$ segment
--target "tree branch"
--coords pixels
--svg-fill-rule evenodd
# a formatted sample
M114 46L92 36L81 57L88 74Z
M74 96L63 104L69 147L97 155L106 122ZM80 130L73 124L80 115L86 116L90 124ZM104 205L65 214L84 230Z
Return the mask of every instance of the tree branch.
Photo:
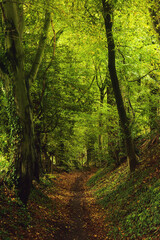
M47 10L45 14L44 26L40 37L39 44L35 58L35 60L34 61L28 77L27 80L27 84L29 84L30 85L35 79L37 75L40 65L41 64L44 51L45 44L47 37L49 29L49 27L51 19L51 12L50 14Z
M87 89L87 90L82 93L84 94L80 96L77 101L78 102L83 98L81 97L85 97L84 96L90 89L95 79L95 77L94 75L90 85Z
M54 43L53 52L53 56L55 56L56 42L56 35L53 23L53 20L51 18L51 23L52 29L54 36Z
M47 72L52 65L53 59L54 61L56 47L56 43L58 40L60 36L63 32L63 30L59 30L57 33L57 35L54 29L54 27L52 19L51 20L51 24L54 36L53 39L54 39L53 48L53 54L49 63L45 71L44 72L43 77L42 75L43 82L43 86L41 95L39 101L39 105L40 105L44 95L46 87L46 76ZM58 33L58 38L57 36Z
M148 73L141 77L137 79L136 79L128 82L134 82L139 81L154 71L158 69L154 69L148 72Z

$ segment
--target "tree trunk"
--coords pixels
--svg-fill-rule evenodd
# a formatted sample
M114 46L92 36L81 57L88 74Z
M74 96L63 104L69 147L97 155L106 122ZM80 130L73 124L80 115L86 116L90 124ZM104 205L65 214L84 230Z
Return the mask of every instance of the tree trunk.
M151 17L154 29L155 29L155 33L156 31L158 35L157 36L157 37L160 44L160 1L158 0L149 0L150 6L149 5L149 10Z
M23 29L24 22L23 19L23 1L19 3L12 0L3 1L1 5L4 21L6 28L5 38L6 44L6 51L8 59L10 66L8 67L10 75L10 82L13 87L14 97L17 114L19 120L20 134L20 140L18 152L17 157L15 163L16 172L18 180L18 188L19 196L23 203L26 204L28 199L32 183L32 181L35 171L37 176L38 174L34 167L38 164L36 160L35 145L35 138L34 127L33 123L31 102L29 98L29 89L26 84L25 74L24 67L24 55L22 43ZM47 35L50 19L50 14L48 14L45 19L44 30L40 39L40 45L37 51L38 57L36 54L36 64L34 64L34 67L30 74L30 78L33 80L35 78L41 62L43 51L44 41Z
M106 32L108 47L108 66L111 79L112 83L112 85L116 101L119 116L123 130L125 136L126 146L128 161L129 168L131 172L134 171L137 163L134 146L129 125L129 121L127 117L122 97L118 79L117 74L115 62L115 47L112 30L113 21L112 16L113 18L113 7L111 2L109 1L102 0L103 9Z
M88 147L87 150L87 160L86 164L87 162L87 167L89 167L89 165L92 160L92 148Z
M86 160L87 167L89 167L91 162L93 163L95 159L95 151L94 146L95 142L95 138L94 138L91 136L90 136L87 143L86 148L87 146L87 162Z
M63 142L64 141L60 141L58 150L60 151L58 153L59 161L58 165L60 166L64 166L65 160L65 146Z
M105 88L101 87L100 89L99 87L100 95L100 107L99 122L99 134L98 138L99 152L99 158L100 166L102 166L102 161L104 160L103 151L103 138L102 134L103 122L102 117L103 119L102 108L103 110L103 105L105 94L104 92Z
M100 104L99 121L99 129L98 142L98 146L99 150L98 159L101 167L102 163L102 161L104 161L103 144L103 113L102 113L104 101L105 96L107 92L106 90L107 84L107 73L105 78L103 81L102 78L100 70L100 65L98 66L95 65L96 78L97 84L99 90L100 98ZM99 80L100 78L100 82Z
M149 105L150 109L149 118L150 127L151 131L157 129L157 121L156 123L158 112L158 100L157 96L159 96L158 88L152 84L150 86L150 99ZM149 10L151 18L153 25L153 29L154 27L156 34L157 32L157 38L160 45L160 1L158 0L149 0L149 1L151 5L149 6ZM150 77L156 80L156 78L154 74L150 74Z
M150 85L150 89L149 104L149 121L150 129L151 131L156 130L158 126L157 123L158 111L159 101L158 103L159 95L159 91L158 87L154 86L156 85L151 83ZM152 74L152 78L155 78L154 74L153 76Z
M35 159L34 142L34 131L31 108L29 102L27 91L25 83L24 60L24 56L21 36L22 38L23 28L20 23L20 19L18 14L20 10L19 5L11 0L3 3L4 11L4 18L6 26L6 50L11 67L11 73L13 84L15 104L16 104L17 116L18 116L21 129L21 139L19 151L19 157L16 161L15 166L18 179L18 183L19 197L25 205L27 202L31 187L32 180L33 176Z

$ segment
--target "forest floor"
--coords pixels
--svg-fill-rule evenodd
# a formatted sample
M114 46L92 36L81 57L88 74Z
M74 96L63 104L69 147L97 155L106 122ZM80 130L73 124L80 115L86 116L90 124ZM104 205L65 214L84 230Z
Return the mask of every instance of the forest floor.
M58 231L55 232L54 239L57 240L78 240L107 239L106 234L104 228L105 224L104 223L104 214L102 210L98 206L95 202L95 200L89 190L86 186L86 182L91 174L90 172L76 172L68 174L63 174L59 175L59 191L57 196L53 196L57 198L60 213L58 215L58 220L56 224L58 227Z
M14 188L10 186L10 182L1 184L0 189L0 240L83 240L103 240L107 239L114 240L120 240L122 239L129 240L133 239L160 240L160 135L156 135L143 140L139 148L141 152L138 165L134 173L130 174L128 170L127 162L123 162L117 167L112 166L99 169L90 169L90 171L74 171L69 173L63 172L46 175L42 177L40 183L33 181L33 187L27 207L23 206L19 199L16 196Z
M28 212L26 212L25 208L19 208L18 203L12 192L5 186L4 193L10 197L9 203L6 198L0 199L0 204L1 208L0 213L1 214L0 239L8 240L11 239L43 239L52 240L50 239L59 240L91 240L96 239L101 240L108 239L106 236L104 220L104 212L95 202L95 200L88 187L86 187L86 183L94 171L84 172L59 173L52 175L48 178L43 179L43 184L34 183L34 189L28 204Z

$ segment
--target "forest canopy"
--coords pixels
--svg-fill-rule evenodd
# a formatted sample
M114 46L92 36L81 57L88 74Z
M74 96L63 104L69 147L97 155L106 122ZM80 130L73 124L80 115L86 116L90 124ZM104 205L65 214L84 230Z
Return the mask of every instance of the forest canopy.
M99 167L106 165L118 166L128 158L129 170L133 171L138 163L139 153L138 142L147 135L160 130L160 97L160 6L158 0L126 0L102 0L50 1L38 0L34 1L24 0L17 2L10 0L1 0L0 5L0 135L0 171L8 174L9 178L14 178L22 201L27 203L33 179L39 179L39 174L52 172L55 167L68 171L74 168L78 169L92 165Z

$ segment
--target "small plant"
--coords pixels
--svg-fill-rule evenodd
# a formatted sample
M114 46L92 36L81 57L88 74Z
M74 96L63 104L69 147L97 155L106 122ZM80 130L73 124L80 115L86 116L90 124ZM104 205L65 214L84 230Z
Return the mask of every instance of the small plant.
M109 171L109 169L107 168L102 168L98 170L95 175L92 176L89 180L87 184L89 186L94 186L98 181L98 180L102 179L102 177L106 175Z
M123 165L111 172L105 174L105 170L101 169L89 180L89 185L96 190L95 193L98 202L106 209L105 211L107 216L105 220L111 222L107 225L109 229L108 234L111 238L115 239L119 237L121 238L134 239L142 238L146 235L148 237L144 239L154 239L149 236L156 236L156 232L160 223L160 181L157 177L159 173L159 169L155 166L151 168L147 168L142 170L140 169L136 171L132 174L128 174L126 166Z

